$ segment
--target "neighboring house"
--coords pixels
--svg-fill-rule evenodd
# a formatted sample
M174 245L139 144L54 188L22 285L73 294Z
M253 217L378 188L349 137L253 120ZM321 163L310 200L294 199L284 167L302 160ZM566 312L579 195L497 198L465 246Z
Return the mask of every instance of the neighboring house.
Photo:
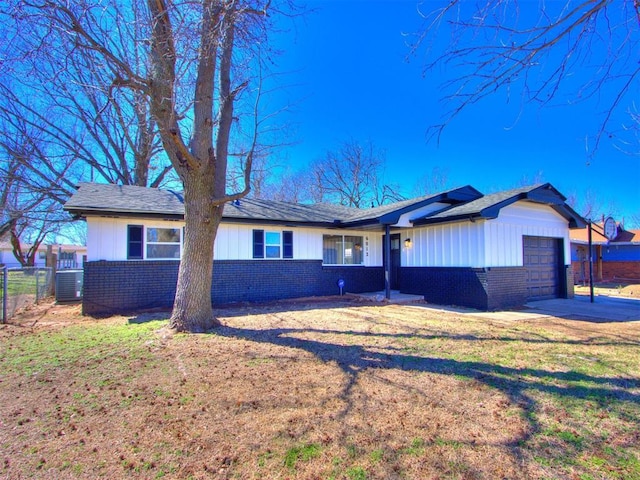
M84 259L87 254L87 247L83 246L63 244L53 244L49 245L41 244L38 249L34 262L34 267L46 267L46 262L47 250L51 247L51 252L56 255L57 259L58 269L69 269L82 268ZM10 268L21 268L22 266L13 253L13 247L9 241L0 241L0 265L5 265ZM24 244L21 248L29 249L32 245Z
M485 195L470 186L374 208L358 209L326 204L304 205L265 200L245 199L226 205L215 243L212 296L215 304L339 294L338 281L343 279L345 292L356 293L398 290L402 292L423 295L428 302L466 306L489 310L521 305L531 298L570 297L574 293L570 259L569 228L584 228L584 220L565 203L565 198L550 183ZM85 265L83 311L92 315L172 305L182 247L184 206L180 192L139 187L82 183L64 208L76 217L86 219L88 230L88 261Z
M617 223L617 235L613 240L609 241L604 234L604 222L592 223L593 273L593 282L640 281L640 230L626 230L621 224ZM571 230L571 255L575 284L588 284L589 276L588 228Z

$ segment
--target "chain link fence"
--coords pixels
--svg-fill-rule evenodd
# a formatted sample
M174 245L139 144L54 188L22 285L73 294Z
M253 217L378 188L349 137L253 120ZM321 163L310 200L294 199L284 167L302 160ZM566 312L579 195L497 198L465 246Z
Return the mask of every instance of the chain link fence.
M0 268L0 297L2 305L2 309L0 313L0 322L5 323L14 315L17 310L31 304L36 303L42 299L52 295L54 284L54 278L53 269L40 267L24 268L9 268L5 267Z

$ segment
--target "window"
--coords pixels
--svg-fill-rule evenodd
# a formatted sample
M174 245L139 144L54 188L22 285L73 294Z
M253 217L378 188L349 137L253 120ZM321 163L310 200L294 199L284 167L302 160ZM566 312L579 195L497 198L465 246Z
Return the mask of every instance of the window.
M282 231L284 232L275 231L253 230L253 258L266 258L270 259L293 258L293 231Z
M281 246L281 236L280 232L265 232L265 254L266 258L280 258Z
M128 225L128 242L127 259L143 259L143 249L142 245L143 241L143 226L139 225Z
M323 264L352 265L361 265L363 261L362 249L363 241L362 237L358 236L323 235Z
M162 228L150 227L146 229L146 259L179 259L181 247L181 228Z

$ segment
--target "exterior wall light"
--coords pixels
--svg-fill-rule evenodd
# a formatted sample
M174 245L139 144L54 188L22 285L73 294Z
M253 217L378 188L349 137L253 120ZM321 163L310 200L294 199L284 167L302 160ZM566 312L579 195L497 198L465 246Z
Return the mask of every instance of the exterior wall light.
M407 238L404 242L405 247L407 248L411 248L412 246L412 242L410 238Z

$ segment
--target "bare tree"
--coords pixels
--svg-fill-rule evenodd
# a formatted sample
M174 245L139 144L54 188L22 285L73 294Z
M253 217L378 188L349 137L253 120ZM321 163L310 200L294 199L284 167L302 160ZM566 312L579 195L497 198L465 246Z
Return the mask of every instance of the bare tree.
M310 169L311 178L320 200L332 202L351 207L363 208L399 200L403 198L397 185L383 183L385 157L383 152L376 149L371 142L361 144L352 140L342 144L338 151L328 151L325 157L313 163Z
M60 208L61 202L69 196L74 187L73 157L57 154L43 138L42 132L31 125L28 119L7 115L5 110L0 110L0 129L3 133L0 137L0 176L3 180L0 186L0 237L9 236L14 255L23 266L33 266L37 249L44 239L69 220ZM26 247L23 243L30 243L31 247Z
M24 7L6 10L5 34L11 38L0 49L0 56L3 68L0 78L0 111L7 117L16 117L15 121L28 122L31 127L37 127L38 135L60 151L73 152L78 167L85 170L84 177L119 184L131 184L143 186L159 186L172 170L171 162L163 155L155 122L150 114L149 100L142 91L118 88L113 70L101 62L93 50L81 48L73 41L63 35L56 35L59 25L25 21L38 15ZM147 35L140 20L141 12L138 5L132 4L120 17L112 18L114 31L119 39L118 51L122 58L137 74L146 70L147 57L138 40ZM54 2L42 2L37 6L41 13L52 6ZM88 16L96 11L87 4Z
M413 188L413 193L415 196L419 196L441 192L447 187L448 181L448 171L439 167L434 167L430 173L422 175L416 182Z
M21 216L12 226L10 233L10 241L14 256L23 267L34 267L39 247L46 238L57 233L63 224L70 221L68 217L64 215L55 202L45 197L45 201L39 205L37 209L30 210Z
M440 124L434 126L432 133L439 136L447 124L463 110L497 92L503 92L509 100L514 97L523 104L533 103L545 106L562 99L566 104L592 99L602 100L603 110L595 115L599 124L591 149L595 153L603 137L623 134L617 121L613 125L614 113L628 108L637 93L640 79L640 65L637 60L639 50L640 3L636 0L602 0L592 1L524 2L516 0L502 0L473 4L459 0L449 0L444 7L423 13L425 21L424 27L414 44L414 52L424 48L427 52L427 72L439 67L457 72L445 85L446 99L450 107ZM610 99L600 99L605 88L615 92ZM564 86L570 94L567 99L561 98Z
M630 216L628 219L625 219L624 226L625 228L630 229L640 229L640 211L638 211Z
M522 187L537 184L544 183L544 172L540 170L535 173L535 174L531 176L527 174L523 174L519 181L516 183L516 187Z
M38 40L51 51L60 52L63 45L73 45L70 55L80 52L95 65L101 66L110 89L136 92L146 98L165 153L183 185L186 223L183 254L179 269L176 293L170 324L175 330L196 332L208 330L218 323L213 314L211 298L213 246L225 203L244 196L250 191L250 177L260 129L260 80L271 20L278 11L277 6L268 0L205 0L179 3L163 0L94 2L86 0L67 2L60 0L27 0L13 4L14 16L23 20L24 30L39 33ZM241 143L248 146L243 157L245 177L242 191L226 192L229 148L232 137L245 133L246 139ZM132 41L139 56L126 55ZM58 56L61 65L66 60Z
M105 70L92 52L77 48L72 42L63 42L61 38L50 34L51 25L25 24L24 9L12 9L10 5L0 9L5 42L0 42L0 117L1 125L0 146L11 159L14 179L5 185L6 189L25 198L13 197L13 204L3 204L6 210L10 208L14 217L12 240L16 257L24 264L31 261L28 248L20 245L21 240L34 246L69 220L62 212L62 205L73 192L78 181L88 179L113 183L156 187L173 177L173 167L163 153L155 124L150 114L148 98L141 92L113 87L110 71ZM134 42L128 41L122 52L138 70L144 67L143 59ZM118 30L123 35L141 35L138 21L128 23L131 28ZM27 208L34 200L37 191L37 208ZM135 19L140 13L135 9L132 14ZM16 144L15 139L20 139L21 145Z
M314 203L318 203L322 201L314 197L313 179L308 171L304 170L293 171L290 169L285 169L285 171L279 176L277 180L269 184L267 188L268 197L276 200L297 203L304 203L309 202Z
M568 195L567 204L569 205L583 217L592 221L600 221L608 216L613 215L615 216L618 211L618 207L612 202L605 203L598 194L591 189L587 189L581 193L572 192Z
M621 126L627 135L623 138L620 138L615 144L615 148L628 155L640 157L640 115L635 104L633 104L628 110L629 119Z
M250 184L251 186L249 195L253 198L270 198L269 192L270 186L277 176L275 172L278 170L278 166L271 164L270 160L266 151L259 152L255 151L251 167ZM246 153L246 149L239 148L237 153L233 155L234 159L238 159L241 161L230 162L227 188L231 191L241 191L244 187L244 183L247 174L246 170L247 166L244 160Z

